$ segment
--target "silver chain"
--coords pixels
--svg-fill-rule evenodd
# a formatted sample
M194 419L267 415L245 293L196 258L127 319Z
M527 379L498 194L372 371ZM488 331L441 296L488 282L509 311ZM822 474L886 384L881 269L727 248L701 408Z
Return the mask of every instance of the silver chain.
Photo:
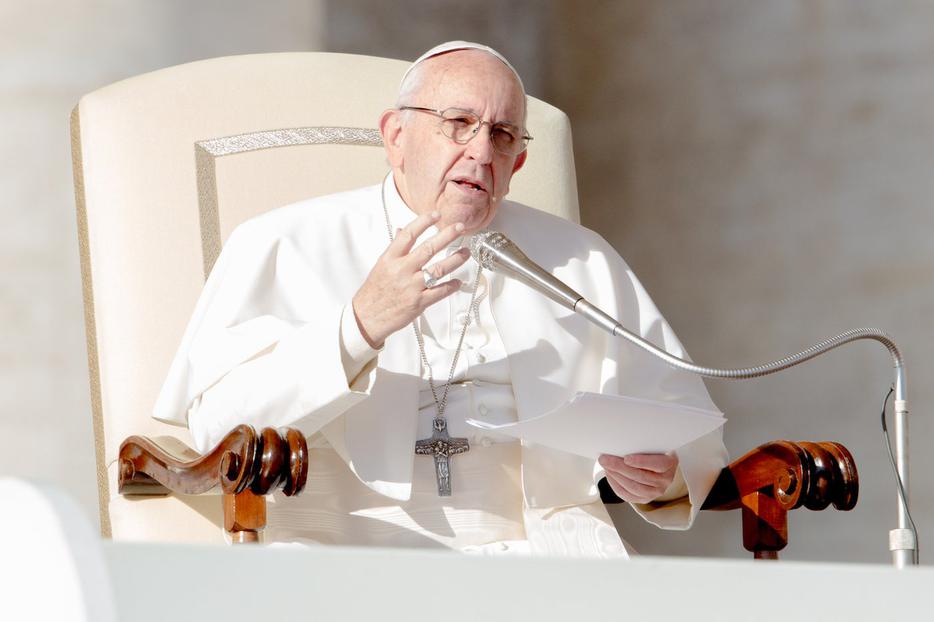
M443 396L439 399L434 381L432 368L427 358L423 335L418 327L418 318L412 321L412 326L418 346L421 360L428 372L428 382L436 408L438 418L443 419L450 387L455 373L456 367L465 337L474 315L478 313L479 302L477 296L482 269L479 265L473 284L470 301L467 312L447 380L444 386ZM391 244L395 239L385 198L385 191L386 179L384 179L381 191L382 204L389 237Z

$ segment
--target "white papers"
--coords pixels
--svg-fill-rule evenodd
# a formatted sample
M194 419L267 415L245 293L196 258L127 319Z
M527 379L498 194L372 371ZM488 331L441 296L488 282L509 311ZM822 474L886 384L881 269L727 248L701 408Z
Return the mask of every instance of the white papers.
M726 420L719 411L684 406L674 403L584 392L578 392L567 402L550 412L528 420L505 424L494 424L476 419L467 419L467 423L478 428L494 431L563 451L594 459L603 453L620 456L636 453L668 453L722 426Z

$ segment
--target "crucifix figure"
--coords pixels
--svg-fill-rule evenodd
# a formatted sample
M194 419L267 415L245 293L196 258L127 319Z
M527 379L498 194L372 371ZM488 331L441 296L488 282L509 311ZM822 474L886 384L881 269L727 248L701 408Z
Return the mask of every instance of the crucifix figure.
M450 457L454 455L464 453L470 449L466 438L451 438L447 432L445 419L436 417L433 421L433 435L429 438L416 441L415 451L416 455L433 455L434 457L439 496L451 496L450 466Z

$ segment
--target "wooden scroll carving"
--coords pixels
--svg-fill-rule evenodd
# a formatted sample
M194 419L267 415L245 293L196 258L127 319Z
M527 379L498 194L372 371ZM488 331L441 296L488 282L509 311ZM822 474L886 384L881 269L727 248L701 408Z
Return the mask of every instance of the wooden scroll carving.
M788 542L787 512L802 506L812 510L823 510L832 504L837 510L848 511L856 506L858 494L858 475L854 459L846 447L834 442L803 442L777 441L762 445L724 468L702 507L706 510L729 510L742 508L743 547L754 553L755 559L775 559Z
M210 452L200 456L187 447L171 447L169 442L137 436L128 437L121 445L119 453L118 492L128 495L202 494L219 485L224 493L224 512L225 528L236 542L256 542L266 522L265 495L280 487L287 496L298 495L305 486L308 468L308 451L305 437L299 430L264 428L259 434L249 425L240 425L232 431Z
M775 559L788 542L787 512L802 506L812 510L823 510L832 504L838 510L848 511L855 507L858 494L858 475L854 459L846 447L834 442L805 442L775 441L758 447L724 468L702 506L703 510L742 510L743 538L744 547L754 553L755 559ZM620 503L621 501L603 478L598 484L603 503Z

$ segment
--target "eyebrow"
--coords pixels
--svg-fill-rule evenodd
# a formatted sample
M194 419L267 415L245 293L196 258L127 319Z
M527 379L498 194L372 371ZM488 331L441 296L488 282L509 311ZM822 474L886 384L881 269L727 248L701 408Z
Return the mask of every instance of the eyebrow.
M447 109L454 109L459 110L473 114L482 119L482 115L478 112L473 109L472 108L454 105L455 106L449 106L446 108L441 108L438 110L443 111ZM521 128L522 126L516 122L511 120L497 120L492 122L492 124L509 125L517 128Z

